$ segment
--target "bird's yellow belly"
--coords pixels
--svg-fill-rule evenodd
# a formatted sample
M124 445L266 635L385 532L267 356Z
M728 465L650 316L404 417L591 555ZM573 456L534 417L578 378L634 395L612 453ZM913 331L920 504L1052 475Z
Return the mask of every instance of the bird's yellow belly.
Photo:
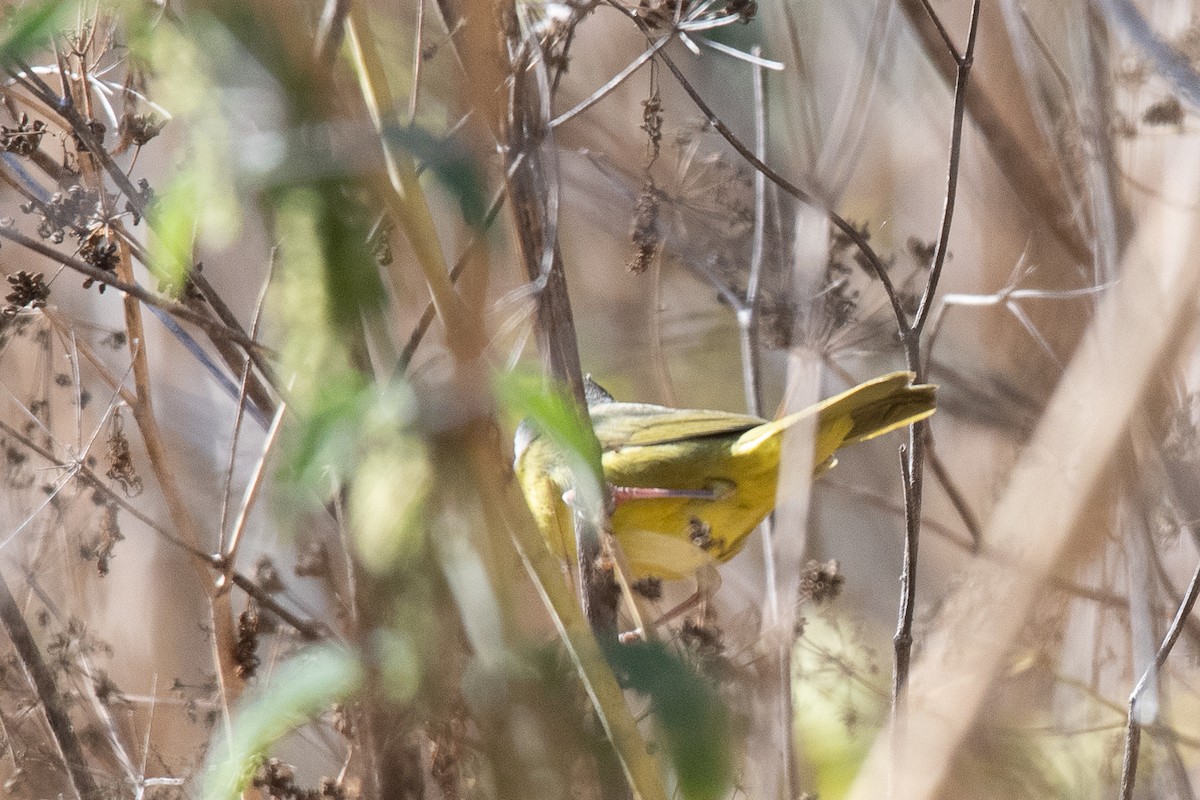
M769 444L748 453L733 455L729 437L715 437L709 441L624 448L604 454L604 472L611 486L713 492L712 499L684 498L640 498L623 500L617 504L612 519L613 532L629 552L634 549L627 544L639 532L648 532L691 542L719 561L727 560L738 552L749 534L774 507L779 465L778 447ZM630 552L631 561L640 561L635 552Z

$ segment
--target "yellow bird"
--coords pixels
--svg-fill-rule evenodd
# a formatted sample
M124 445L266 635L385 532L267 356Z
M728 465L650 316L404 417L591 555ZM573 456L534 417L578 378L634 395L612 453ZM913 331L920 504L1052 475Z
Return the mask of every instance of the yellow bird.
M800 421L814 418L814 475L834 465L837 449L867 440L928 417L935 409L935 386L913 384L912 372L894 372L859 385L808 408L773 421L724 411L678 409L648 404L618 402L593 383L589 388L589 413L602 449L603 472L615 496L612 529L636 575L674 579L688 576L709 561L726 561L740 550L748 535L775 506L783 432ZM565 557L574 555L574 523L567 501L574 495L567 461L552 443L523 422L517 432L515 470L531 511L551 550Z

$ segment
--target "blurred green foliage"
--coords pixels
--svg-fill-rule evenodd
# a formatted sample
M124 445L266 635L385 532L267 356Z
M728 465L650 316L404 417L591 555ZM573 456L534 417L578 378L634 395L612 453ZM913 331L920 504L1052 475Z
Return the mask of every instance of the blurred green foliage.
M732 776L727 713L712 684L701 677L659 641L644 641L622 645L612 642L605 647L605 654L622 684L648 697L665 746L666 753L677 775L680 793L688 800L716 800L726 795Z
M239 709L231 726L231 738L223 744L216 744L211 751L210 764L205 776L203 794L204 800L227 800L238 796L247 786L268 748L283 736L316 718L333 704L346 698L362 684L363 674L357 658L345 650L332 647L318 647L296 656L280 667L273 680L262 694ZM397 677L397 687L403 686L404 679Z
M499 375L495 383L498 400L517 418L527 421L541 435L549 437L558 449L573 459L572 469L582 471L599 486L603 481L600 446L588 423L582 419L578 407L563 386L547 388L544 377L532 373L515 371Z
M43 0L39 2L30 2L18 5L7 5L3 11L3 24L0 28L0 63L6 66L26 60L35 53L46 49L55 34L70 23L74 16L77 3L60 0Z
M436 138L426 131L416 126L403 127L390 125L385 127L384 138L393 146L404 150L431 171L436 178L457 200L463 220L474 229L479 230L485 226L487 205L482 177L472 155L454 140Z

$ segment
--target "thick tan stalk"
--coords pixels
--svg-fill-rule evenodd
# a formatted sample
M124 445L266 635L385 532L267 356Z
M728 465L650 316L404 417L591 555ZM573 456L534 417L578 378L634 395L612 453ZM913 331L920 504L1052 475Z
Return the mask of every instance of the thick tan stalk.
M139 299L127 293L123 297L124 316L135 388L135 400L131 409L174 527L180 539L199 552L204 552L204 537L187 508L173 471L154 412L144 326ZM234 657L235 635L231 598L228 592L218 592L210 574L203 563L192 561L197 577L209 598L215 663L226 712L241 693L243 681L237 676ZM106 218L115 216L109 205L103 172L97 164L98 153L82 153L79 160L84 183L101 198ZM130 285L136 284L129 245L123 238L116 236L118 260L115 269L118 279ZM87 55L79 55L78 85L74 87L86 118L91 117L87 79ZM64 80L64 86L70 90L72 82Z
M992 543L1005 565L987 559L974 562L962 577L959 590L947 600L941 623L931 634L911 675L906 759L896 766L894 796L918 799L944 795L943 782L1044 586L1071 556L1090 547L1085 516L1146 395L1174 360L1194 323L1200 272L1193 267L1200 253L1196 222L1188 209L1164 204L1127 251L1122 280L1105 300L1040 423L986 529L984 541ZM886 731L878 740L850 796L856 800L888 796L888 751ZM1173 164L1165 196L1183 196L1200 182L1200 163L1196 160Z
M204 552L204 537L186 506L169 459L153 408L150 371L146 353L144 329L139 300L126 294L123 301L137 399L131 409L147 451L147 455L166 504L174 527L181 539L199 551ZM237 675L233 654L236 640L230 592L217 592L212 576L207 567L193 559L196 575L209 597L215 659L225 708L229 708L240 695L245 683ZM120 259L117 272L121 279L130 282L134 281L128 247L119 239Z
M444 326L449 346L461 364L477 359L485 341L478 323L478 314L472 314L450 280L449 268L438 239L436 227L421 187L411 155L395 145L386 135L387 124L391 123L396 101L386 79L386 73L360 3L351 6L347 27L347 40L353 54L361 92L381 143L386 174L373 180L375 191L387 208L389 217L404 233L415 255L431 294L436 311ZM394 271L402 270L405 263L397 258L390 267ZM392 278L394 286L403 286L403 275L396 273Z

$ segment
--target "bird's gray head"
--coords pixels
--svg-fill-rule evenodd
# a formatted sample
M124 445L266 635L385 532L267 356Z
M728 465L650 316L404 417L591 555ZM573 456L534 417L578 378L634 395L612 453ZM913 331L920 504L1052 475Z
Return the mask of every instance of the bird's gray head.
M531 422L527 419L521 421L516 430L514 438L514 463L518 463L524 453L530 445L540 434Z
M541 434L528 418L519 424L514 437L514 463L519 462L523 454L528 448ZM614 398L604 388L594 381L591 375L587 374L584 378L585 397L589 408L602 404L615 402Z

